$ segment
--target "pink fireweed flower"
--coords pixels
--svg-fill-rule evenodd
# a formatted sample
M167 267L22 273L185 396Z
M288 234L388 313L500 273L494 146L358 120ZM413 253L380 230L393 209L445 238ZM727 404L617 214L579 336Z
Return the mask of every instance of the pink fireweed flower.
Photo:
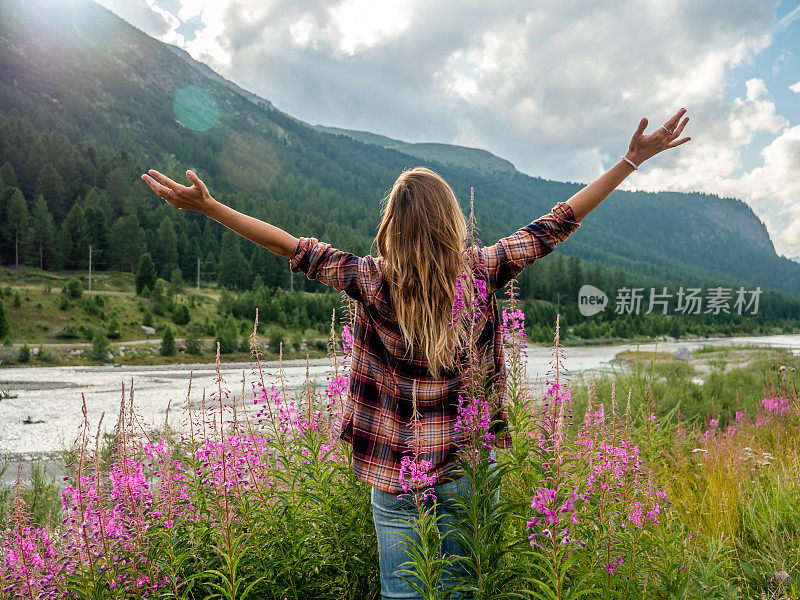
M436 475L429 473L433 466L432 461L428 460L416 460L411 456L404 456L401 462L400 472L398 480L405 493L408 493L412 491L417 492L421 490L423 500L431 499L436 501L436 498L433 487L435 485Z
M350 353L353 347L354 343L354 337L351 332L349 325L344 325L342 333L342 340L343 350L346 356Z
M491 430L491 409L488 401L482 398L475 401L469 401L459 394L457 412L457 418L454 428L455 434L460 434L465 438L481 443L485 448L490 449L495 437Z

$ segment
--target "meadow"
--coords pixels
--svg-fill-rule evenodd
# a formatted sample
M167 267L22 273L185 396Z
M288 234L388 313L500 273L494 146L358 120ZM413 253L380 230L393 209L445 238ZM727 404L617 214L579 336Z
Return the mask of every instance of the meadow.
M457 526L448 532L461 543L468 575L458 580L444 580L445 566L457 558L441 555L422 442L415 437L406 461L405 490L416 507L412 521L419 535L405 544L410 558L405 574L426 599L448 599L470 589L476 598L797 598L800 594L800 443L798 439L800 358L775 351L755 355L751 364L727 367L723 350L705 384L693 384L682 366L645 357L623 372L573 387L568 379L556 321L552 370L541 378L524 373L524 316L511 297L502 308L508 377L506 389L513 448L496 450L496 463L491 464L493 396L486 396L479 367L471 368L465 384L458 439L460 469L467 474L472 494L459 506ZM253 388L234 394L219 377L201 412L187 412L183 431L146 429L137 418L133 389L123 395L113 435L99 436L99 424L85 422L69 455L66 481L53 483L40 470L4 493L0 598L292 598L379 598L377 554L368 489L350 470L351 449L337 438L348 381L346 365L351 341L347 304L331 322L328 348L334 367L324 389L308 384L295 393L283 386L282 371L265 373L257 322L250 339Z
M235 292L206 281L197 289L185 283L179 275L168 281L157 277L152 289L136 290L133 273L102 271L94 274L90 293L86 273L66 271L56 272L26 267L18 270L4 268L0 277L0 340L0 365L83 365L109 363L126 364L162 364L200 362L213 362L218 341L226 361L239 362L249 360L248 338L255 304L260 306L263 318L259 328L266 355L276 359L281 343L286 357L324 356L330 310L339 303L336 294L262 289ZM164 337L173 339L165 347Z

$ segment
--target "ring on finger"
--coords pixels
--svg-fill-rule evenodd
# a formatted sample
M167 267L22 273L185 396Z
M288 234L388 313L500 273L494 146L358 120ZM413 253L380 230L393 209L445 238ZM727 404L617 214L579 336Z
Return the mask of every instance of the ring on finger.
M668 134L672 135L674 131L669 129L664 125L662 125L662 127Z

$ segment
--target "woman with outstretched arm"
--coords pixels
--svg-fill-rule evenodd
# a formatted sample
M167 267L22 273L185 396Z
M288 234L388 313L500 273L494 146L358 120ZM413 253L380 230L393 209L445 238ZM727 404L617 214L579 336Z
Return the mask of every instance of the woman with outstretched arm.
M360 479L371 486L371 500L379 551L381 592L383 598L414 598L414 591L396 572L408 558L396 531L414 537L413 530L395 520L407 518L411 506L400 479L402 459L410 446L412 406L416 405L435 495L441 499L468 487L455 476L458 408L458 398L463 386L461 360L468 333L452 324L467 237L467 222L449 185L433 171L420 167L402 172L386 199L376 240L379 255L361 257L338 250L314 238L297 238L277 227L238 212L216 201L194 171L185 172L192 186L181 185L153 169L142 177L157 195L176 208L201 212L251 241L289 260L290 268L347 293L356 303L348 396L343 409L341 438L352 445L353 468ZM494 447L505 448L512 442L506 427L503 344L494 295L530 263L547 254L579 227L581 221L642 163L662 151L680 146L691 138L680 136L688 121L684 109L646 136L647 119L642 119L632 137L626 154L604 174L544 215L491 246L479 248L475 279L486 284L472 291L487 296L478 339L487 340L492 372L499 387ZM449 555L463 555L450 536L444 538L442 551Z

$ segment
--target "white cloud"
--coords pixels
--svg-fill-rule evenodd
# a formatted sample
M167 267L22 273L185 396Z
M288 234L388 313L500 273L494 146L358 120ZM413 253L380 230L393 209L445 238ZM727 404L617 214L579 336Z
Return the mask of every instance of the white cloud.
M344 54L353 55L358 50L385 43L397 37L410 24L412 5L410 0L385 0L378 2L371 0L344 0L339 4L330 8L329 12L333 25L339 30L339 48Z
M785 250L789 256L800 256L800 124L786 130L761 151L763 165L752 170L733 182L730 188L747 190L747 200L763 215L768 226L772 224L776 246Z
M789 86L789 89L794 92L800 94L800 81L797 82Z
M777 113L763 79L751 78L732 103L724 99L732 67L750 62L789 21L775 27L775 10L780 0L681 0L620 3L609 0L470 2L459 0L388 0L384 3L365 0L182 0L178 16L184 20L200 14L204 25L185 47L192 54L292 115L309 122L368 130L410 141L437 141L480 146L512 161L521 171L544 177L583 181L594 178L623 152L640 117L648 116L654 128L681 106L690 109L689 144L653 159L627 183L647 189L702 190L736 196L748 200L773 234L778 251L800 255L800 242L789 206L790 197L756 175L800 179L800 167L791 162L783 166L774 154L794 149L789 120ZM743 173L742 153L769 134L774 140L762 153L763 165ZM800 92L800 81L789 89Z
M775 114L775 105L769 100L766 88L761 80L751 79L746 83L747 92L745 98L736 98L728 115L728 132L721 126L716 127L702 144L688 145L670 165L659 164L657 157L630 182L640 189L688 191L701 189L724 196L738 197L746 201L766 224L778 251L790 256L800 255L800 175L800 125L790 127L787 119ZM737 175L740 149L750 143L755 135L764 132L777 134L769 144L760 151L761 165Z

